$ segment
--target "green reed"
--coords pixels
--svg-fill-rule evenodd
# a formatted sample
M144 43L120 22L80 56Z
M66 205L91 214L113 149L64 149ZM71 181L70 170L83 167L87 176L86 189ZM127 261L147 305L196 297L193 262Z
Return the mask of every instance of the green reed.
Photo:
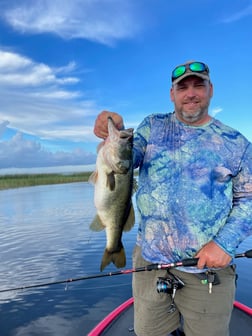
M88 179L91 173L89 172L80 172L82 173L61 174L57 173L43 174L22 174L4 175L0 176L0 190L5 189L24 187L34 186L38 185L59 184L63 183L84 182L88 181Z

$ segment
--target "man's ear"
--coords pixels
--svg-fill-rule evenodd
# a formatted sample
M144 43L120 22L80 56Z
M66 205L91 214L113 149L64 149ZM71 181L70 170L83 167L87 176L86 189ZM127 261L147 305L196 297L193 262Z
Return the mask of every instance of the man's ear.
M171 87L170 92L170 98L173 103L174 101L174 91L173 87Z
M210 81L210 96L212 99L213 95L213 85Z

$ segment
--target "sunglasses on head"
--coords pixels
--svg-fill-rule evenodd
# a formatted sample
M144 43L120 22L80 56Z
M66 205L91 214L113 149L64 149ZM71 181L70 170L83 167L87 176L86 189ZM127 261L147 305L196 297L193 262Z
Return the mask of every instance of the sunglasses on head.
M182 76L188 69L192 72L200 73L203 72L209 73L209 69L207 65L201 62L193 62L183 65L177 66L172 72L172 81Z

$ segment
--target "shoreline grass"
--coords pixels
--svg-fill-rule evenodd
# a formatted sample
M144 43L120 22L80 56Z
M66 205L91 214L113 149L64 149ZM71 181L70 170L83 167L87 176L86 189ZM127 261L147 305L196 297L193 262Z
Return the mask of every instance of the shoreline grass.
M64 183L87 182L91 172L83 172L79 173L73 173L67 174L59 173L27 174L22 174L4 175L0 176L0 190L16 188L33 186L42 185L59 184Z

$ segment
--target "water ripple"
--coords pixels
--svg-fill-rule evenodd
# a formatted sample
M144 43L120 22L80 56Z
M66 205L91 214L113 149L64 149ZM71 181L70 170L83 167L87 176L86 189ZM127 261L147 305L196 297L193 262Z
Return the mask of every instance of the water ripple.
M99 273L99 268L105 245L105 232L95 233L89 230L89 226L95 214L95 209L93 203L93 186L87 183L74 183L65 185L41 186L0 191L0 254L1 258L0 269L0 289L4 289L28 285L81 277L87 275ZM119 304L131 296L131 274L126 275L100 278L66 284L62 284L25 290L0 293L0 336L65 336L69 335L82 336L88 333L95 324ZM245 303L252 305L252 297L250 293L250 280L252 275L251 260L237 260L240 275L238 283L238 293ZM135 240L137 227L130 232L123 235L127 256L127 268L131 268L131 255ZM251 239L244 242L240 249L252 248ZM104 272L116 271L115 267L111 264Z

